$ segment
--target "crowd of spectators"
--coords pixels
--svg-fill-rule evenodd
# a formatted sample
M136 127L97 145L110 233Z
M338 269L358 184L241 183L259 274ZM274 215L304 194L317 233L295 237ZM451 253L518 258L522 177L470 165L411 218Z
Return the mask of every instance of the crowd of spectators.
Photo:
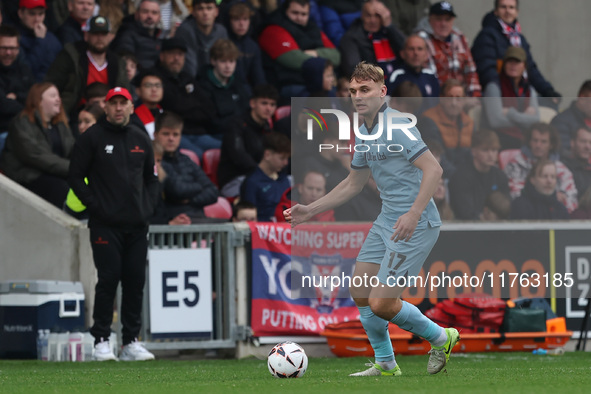
M434 198L444 220L557 219L590 217L591 197L591 81L583 82L576 100L562 112L557 112L561 96L539 70L519 21L519 0L490 0L492 10L483 17L481 31L474 37L466 37L454 23L460 18L450 1L405 0L17 0L0 2L0 172L78 218L84 207L74 204L66 179L74 141L104 116L105 95L114 87L128 89L136 107L130 121L145 131L153 141L162 198L152 223L185 224L208 220L208 206L225 199L255 210L258 221L282 220L276 208L296 201L311 202L329 191L351 172L350 153L336 149L314 152L305 146L309 106L286 109L292 97L329 98L332 107L351 113L352 108L335 98L347 97L350 72L361 60L382 66L392 108L417 114L419 131L445 172ZM330 221L372 220L379 210L379 194L371 181L351 203L315 220ZM335 147L342 143L329 127L318 142Z

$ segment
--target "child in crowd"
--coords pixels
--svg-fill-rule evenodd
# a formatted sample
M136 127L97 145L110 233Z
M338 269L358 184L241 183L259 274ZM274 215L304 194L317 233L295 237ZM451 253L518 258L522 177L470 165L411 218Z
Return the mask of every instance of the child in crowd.
M334 67L331 61L320 57L308 59L302 66L302 71L306 84L307 91L311 97L336 97L335 80Z
M214 104L215 112L210 115L215 130L211 130L211 136L219 142L212 148L221 148L223 133L228 122L231 118L244 112L248 109L251 93L244 81L240 80L236 73L237 60L242 55L234 43L228 39L218 39L211 48L209 55L211 64L204 68L200 73L198 82L206 93L209 100Z
M163 97L164 91L162 79L158 73L153 70L147 70L137 74L132 83L136 88L135 91L138 97L134 112L135 116L131 119L147 132L151 139L154 139L155 120L163 111L162 107L160 103Z
M124 53L121 57L125 62L125 67L128 81L132 81L137 75L139 71L138 65L138 61L135 55L131 53ZM136 91L134 89L128 90L132 96L132 102L136 102L138 98Z
M345 77L341 77L337 80L336 93L336 97L345 98L350 98L350 93L349 89L350 83L349 79Z
M127 76L129 81L132 81L135 76L137 75L138 71L138 63L137 59L135 55L131 53L126 53L121 56L125 61L126 66L126 70Z
M255 205L251 203L244 201L240 201L232 206L233 209L232 222L250 222L248 221L257 222L257 209Z
M153 139L152 144L154 154L155 164L159 182L160 184L160 198L158 199L158 203L152 216L150 219L150 224L186 225L191 225L191 219L186 213L181 213L174 217L170 218L166 206L164 199L163 186L162 186L168 176L162 165L162 161L164 153L164 147L158 142Z
M267 134L264 138L264 150L263 157L258 166L253 173L246 178L241 187L241 200L250 202L257 207L257 217L258 221L274 221L275 217L275 210L283 194L290 186L290 181L283 169L287 166L291 151L291 143L288 137L282 134L275 132Z
M109 86L99 82L95 82L91 84L86 88L85 99L85 104L90 104L97 103L104 109L106 104L105 99L107 94L109 90Z
M89 128L96 123L101 116L104 115L104 110L100 103L96 102L91 104L87 104L78 114L78 132L81 134L85 132Z

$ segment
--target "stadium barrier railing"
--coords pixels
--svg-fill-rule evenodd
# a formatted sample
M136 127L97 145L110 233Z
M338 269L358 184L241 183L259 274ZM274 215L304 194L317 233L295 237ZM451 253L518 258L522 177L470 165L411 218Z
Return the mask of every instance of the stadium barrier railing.
M216 349L235 348L238 341L246 338L247 311L249 296L245 287L247 274L246 265L247 254L244 249L245 242L251 234L247 225L221 224L200 224L185 226L150 226L149 237L149 251L158 250L201 249L207 248L211 250L212 288L215 293L213 300L213 332L205 337L195 337L179 334L176 338L174 334L165 339L153 335L150 324L150 281L147 273L144 295L141 338L148 349L155 350ZM199 316L207 320L209 316ZM238 312L238 302L241 306ZM150 268L148 263L148 273Z

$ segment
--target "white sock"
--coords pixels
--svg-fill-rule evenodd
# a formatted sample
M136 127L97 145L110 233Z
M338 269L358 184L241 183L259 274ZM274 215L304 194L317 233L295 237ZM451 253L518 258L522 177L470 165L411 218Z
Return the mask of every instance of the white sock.
M397 364L395 359L391 361L376 361L376 363L386 371L391 370L395 368Z
M432 344L432 346L437 347L444 346L447 341L448 337L447 338L447 333L443 328L438 338L430 344Z

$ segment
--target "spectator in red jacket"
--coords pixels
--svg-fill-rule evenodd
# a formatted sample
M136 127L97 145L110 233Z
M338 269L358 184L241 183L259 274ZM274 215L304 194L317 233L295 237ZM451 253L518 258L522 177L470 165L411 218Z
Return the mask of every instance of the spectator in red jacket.
M323 173L313 169L308 169L304 174L301 183L297 183L296 188L290 188L283 194L282 198L275 211L275 215L278 222L284 222L285 220L283 213L284 210L289 208L296 203L307 205L312 203L322 197L326 194L326 179ZM313 217L310 221L325 222L335 222L334 211L333 209L323 212Z
M326 194L326 180L323 174L314 170L309 170L304 175L302 182L297 185L297 193L298 195L296 199L300 204L308 205L322 197ZM312 218L311 221L335 221L334 214L334 210L328 210L317 215Z

